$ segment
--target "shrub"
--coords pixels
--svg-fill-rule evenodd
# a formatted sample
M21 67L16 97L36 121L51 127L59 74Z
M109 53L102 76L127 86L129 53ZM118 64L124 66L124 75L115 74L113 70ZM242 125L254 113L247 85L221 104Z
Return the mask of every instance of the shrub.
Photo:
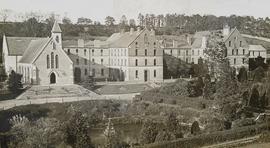
M200 130L200 129L198 121L194 121L192 124L191 129L191 134L195 135L199 134Z
M22 84L21 81L22 75L15 73L12 69L10 76L9 74L8 82L7 82L9 90L15 93L21 88L22 88Z
M144 122L142 128L140 132L140 138L139 140L141 144L146 144L153 143L155 140L158 133L158 130L157 123L152 122L154 121L148 120Z
M164 129L158 133L155 139L155 142L169 141L174 140L176 139L175 135L171 132L167 130Z

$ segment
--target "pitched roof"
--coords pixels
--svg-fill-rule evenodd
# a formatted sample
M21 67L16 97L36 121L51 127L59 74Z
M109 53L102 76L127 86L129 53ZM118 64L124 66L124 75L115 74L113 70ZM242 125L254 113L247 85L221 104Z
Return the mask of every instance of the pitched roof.
M30 42L36 40L41 39L43 38L31 37L6 37L7 44L9 53L9 55L15 55L22 56L25 51L30 43Z
M135 31L131 34L130 32L118 33L113 34L110 38L108 38L107 42L109 43L109 47L121 47L119 48L124 47L122 48L127 47L144 31L146 30L144 29L139 32Z
M56 22L58 21L55 21L53 27L52 28L52 32L57 33L61 33L62 32L60 27L58 23Z
M211 35L211 32L209 31L199 31L198 33L197 31L193 37L196 38L202 38L203 36L207 36Z
M254 51L266 51L266 49L261 45L249 45L249 50Z
M236 31L238 31L236 27L232 30L231 30L228 36L224 36L224 39L222 40L227 41L232 34Z
M33 61L39 53L43 50L45 45L48 43L51 38L43 38L39 39L31 41L29 45L25 51L20 61L20 63L32 63Z

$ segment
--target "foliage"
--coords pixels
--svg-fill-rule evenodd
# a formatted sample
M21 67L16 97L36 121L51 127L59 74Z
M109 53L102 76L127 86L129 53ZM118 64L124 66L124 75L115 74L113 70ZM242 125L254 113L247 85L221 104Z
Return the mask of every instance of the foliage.
M262 82L262 81L265 76L265 71L263 67L260 66L256 68L253 72L253 80L256 82Z
M66 142L70 145L75 148L89 148L93 147L91 141L90 137L88 133L88 124L86 116L81 112L77 110L74 110L73 114L69 120L66 123L65 131L66 135Z
M191 134L196 135L200 133L200 129L198 121L194 121L192 124L191 129Z
M21 88L22 88L22 84L21 81L22 75L15 73L12 69L11 73L8 78L8 82L7 82L9 90L15 93Z
M140 132L140 139L139 139L141 144L147 144L155 142L156 137L158 133L158 128L157 123L152 122L154 121L148 120L144 122L142 128Z
M239 82L244 82L248 80L247 71L245 67L241 67L239 71L239 74L237 76Z
M155 142L169 141L174 140L176 139L175 135L171 132L167 130L164 129L158 133L155 139Z

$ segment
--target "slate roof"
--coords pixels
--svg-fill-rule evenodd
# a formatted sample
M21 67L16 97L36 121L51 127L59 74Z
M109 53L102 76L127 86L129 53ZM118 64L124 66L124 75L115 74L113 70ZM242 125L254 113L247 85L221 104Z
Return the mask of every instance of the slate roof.
M25 51L30 43L30 42L36 40L41 39L43 38L31 37L6 37L7 44L9 53L9 55L13 55L22 56Z
M32 63L33 61L44 48L47 43L48 43L51 38L42 38L40 39L39 39L31 41L29 45L25 51L20 61L20 63Z
M60 27L58 23L56 22L58 21L55 21L53 27L52 28L52 32L57 33L61 33L62 32Z
M249 45L249 50L254 51L266 51L266 49L261 45Z
M108 46L111 47L123 48L127 47L142 33L145 29L141 30L140 32L134 31L134 33L130 34L130 32L118 33L113 34L112 36L107 39L108 44L109 42Z

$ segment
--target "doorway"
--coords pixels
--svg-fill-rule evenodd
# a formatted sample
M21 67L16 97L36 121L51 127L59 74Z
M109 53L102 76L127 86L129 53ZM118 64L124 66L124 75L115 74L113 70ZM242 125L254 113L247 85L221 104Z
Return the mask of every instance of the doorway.
M50 78L50 84L55 84L56 82L56 75L53 73L51 73Z

